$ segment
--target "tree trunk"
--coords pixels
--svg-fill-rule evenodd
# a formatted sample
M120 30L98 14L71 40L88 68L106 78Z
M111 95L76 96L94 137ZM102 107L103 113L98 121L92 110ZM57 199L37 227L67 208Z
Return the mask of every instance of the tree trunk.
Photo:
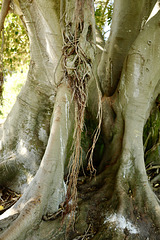
M150 14L156 1L143 0L128 4L123 0L114 2L114 13L110 38L105 45L95 27L93 0L72 0L60 1L24 0L19 2L23 20L26 24L30 40L31 60L27 80L21 91L13 108L5 121L1 140L0 185L8 187L22 194L21 198L9 209L0 216L0 240L24 240L34 239L39 240L60 239L92 239L96 240L111 239L159 239L160 217L160 211L159 200L154 193L148 180L145 167L143 145L143 129L152 108L160 91L159 84L160 70L159 66L160 56L159 37L160 31L160 12L142 26ZM97 176L93 175L95 165L97 169ZM99 131L101 127L101 134L98 141Z

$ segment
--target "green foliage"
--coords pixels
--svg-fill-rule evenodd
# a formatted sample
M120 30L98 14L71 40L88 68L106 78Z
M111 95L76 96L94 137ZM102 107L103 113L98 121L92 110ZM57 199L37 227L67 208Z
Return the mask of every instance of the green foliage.
M20 18L16 15L12 13L9 13L5 20L4 29L4 33L3 54L3 63L4 75L11 74L19 69L23 69L23 66L29 63L30 58L29 55L29 40L24 27ZM111 24L113 9L113 0L100 0L102 1L95 0L95 17L97 26L99 27L102 32L102 34L105 34L105 30L104 28L106 24L106 22L109 26ZM2 38L1 36L0 42L0 46L2 46ZM2 1L0 1L0 9L1 7Z
M3 86L3 93L1 99L0 114L0 118L3 119L7 116L16 99L17 96L25 80L26 76L26 70L30 60L29 47L29 40L25 29L19 16L9 12L5 20L4 29L1 34L0 42L1 58L2 63L0 71L2 72L5 80ZM2 1L0 1L0 11L1 9Z
M5 19L4 28L3 32L1 34L0 42L1 54L1 58L3 61L3 74L7 80L4 84L3 89L2 106L0 106L0 114L1 118L5 118L9 112L13 104L16 99L17 94L18 94L26 76L26 74L21 74L20 71L26 69L26 66L28 66L30 60L29 47L29 40L27 35L26 30L21 21L20 17L10 12ZM97 26L99 27L103 34L105 34L105 28L106 22L109 26L111 24L113 9L113 1L111 0L101 1L95 0L95 17ZM1 9L2 1L0 0L0 11ZM12 74L12 78L8 76ZM2 72L2 65L0 70ZM19 72L16 75L15 72Z
M106 32L105 29L105 28L106 23L109 27L110 25L112 20L113 8L113 1L111 0L100 0L102 1L95 0L95 17L96 23L99 28L104 36Z
M23 69L23 66L27 64L28 65L30 59L29 54L29 42L28 37L26 33L26 31L19 16L16 15L12 13L9 13L5 20L3 33L2 31L1 36L0 42L1 50L1 57L3 61L3 71L4 75L10 74L10 75L15 71ZM3 1L0 1L0 5L1 3Z

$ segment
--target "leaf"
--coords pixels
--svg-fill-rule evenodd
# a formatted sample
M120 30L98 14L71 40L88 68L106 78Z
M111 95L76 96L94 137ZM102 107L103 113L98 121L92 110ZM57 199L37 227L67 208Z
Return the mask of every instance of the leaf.
M1 204L0 206L0 210L1 212L4 208Z

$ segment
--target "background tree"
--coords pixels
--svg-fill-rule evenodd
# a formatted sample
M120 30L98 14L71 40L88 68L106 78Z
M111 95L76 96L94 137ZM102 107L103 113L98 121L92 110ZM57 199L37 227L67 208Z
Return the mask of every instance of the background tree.
M14 8L18 12L26 26L30 42L30 54L31 60L27 80L4 124L1 141L0 184L22 194L21 198L9 209L0 216L1 240L26 239L113 239L159 239L160 215L159 199L153 191L146 172L144 158L144 149L150 179L157 183L158 174L153 170L158 168L149 158L149 153L159 148L159 122L151 119L156 120L159 112L159 70L160 50L159 45L160 23L160 12L148 20L156 1L151 0L135 1L115 0L110 37L106 43L95 27L94 1L88 0L69 0L61 1L21 0L14 2ZM150 129L156 129L156 134L150 133ZM1 18L5 10L2 5ZM144 126L147 121L147 124L143 135ZM148 120L151 110L152 114Z
M1 101L2 105L0 110L0 114L4 117L8 112L11 105L13 105L14 99L13 93L9 92L10 95L6 102L6 89L4 85L8 84L5 80L9 78L9 76L14 75L12 74L18 71L19 72L24 72L25 70L25 65L26 67L29 63L29 42L27 34L22 22L18 15L13 14L14 9L14 5L11 4L9 8L7 8L7 12L9 9L9 14L6 16L4 24L4 29L2 30L0 42L1 48L0 58L1 72L0 77L1 75L1 84L0 89ZM10 85L9 85L10 89L14 82L16 90L14 91L19 91L24 81L22 76L21 75L21 79L17 85L15 80L10 81ZM1 11L2 1L0 1L0 9ZM3 92L4 87L5 88L5 92L3 94ZM2 26L0 23L0 28L2 28ZM1 23L3 22L2 20ZM8 106L5 105L7 104Z
M105 27L106 25L110 25L112 20L113 6L113 1L110 0L106 1L100 1L96 0L94 1L95 11L95 18L96 24L99 28L104 36L106 32Z
M9 14L6 16L4 24L4 31L3 36L4 34L3 44L2 42L2 38L0 39L0 43L3 48L1 53L3 60L3 70L5 75L10 74L11 74L15 71L23 69L24 64L29 64L29 44L28 37L26 33L26 30L19 16L15 14L14 13L14 5L10 4L9 10ZM2 1L0 1L0 9L1 11Z

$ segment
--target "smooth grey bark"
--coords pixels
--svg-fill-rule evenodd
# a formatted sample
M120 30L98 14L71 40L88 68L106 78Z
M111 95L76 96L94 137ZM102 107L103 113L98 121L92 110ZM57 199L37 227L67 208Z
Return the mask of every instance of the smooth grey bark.
M38 226L42 220L42 215L49 213L53 213L57 211L60 203L64 201L66 196L64 180L64 167L66 159L66 155L69 139L73 138L73 126L80 123L76 120L74 125L74 110L78 114L75 109L71 107L76 101L70 86L68 79L64 77L61 63L62 55L62 48L63 44L62 39L63 31L61 35L59 9L58 1L49 1L44 5L43 1L38 0L36 1L20 1L20 6L23 13L23 19L26 24L30 40L31 58L30 70L26 84L22 90L12 111L5 124L11 123L9 129L4 128L2 143L3 152L9 141L11 142L9 151L7 148L7 154L12 147L15 152L19 150L21 154L21 162L25 170L29 176L32 174L32 181L26 186L22 186L21 192L24 191L23 195L15 205L1 216L2 224L4 223L4 219L19 214L17 218L7 230L3 229L0 239L11 240L16 239L25 239L28 231L32 230ZM85 1L85 12L82 4L75 6L75 1L66 1L66 17L65 21L67 25L66 30L73 22L73 28L79 36L75 36L75 47L77 55L85 63L86 69L84 72L83 80L93 75L92 68L92 63L94 59L95 44L94 29L94 18L93 5L92 1ZM35 177L32 173L35 159L28 154L30 146L38 145L36 137L42 140L39 127L36 122L40 112L40 108L47 110L38 94L42 95L42 92L48 99L43 100L48 107L48 101L53 105L48 109L50 110L54 107L53 115L51 119L51 127L49 135L46 136L45 151L42 160L39 157L39 165L34 168L37 171ZM74 67L74 59L68 58L67 64L64 66L70 75L71 67ZM73 19L71 13L75 8L81 15L82 19ZM23 124L16 130L15 125L19 122ZM28 105L29 111L23 111L24 105ZM88 8L93 10L88 18ZM82 32L79 28L78 23L83 25ZM36 127L34 137L33 126ZM39 119L41 125L44 119ZM21 185L23 179L18 179ZM14 140L16 132L17 141ZM19 118L19 110L22 115ZM26 124L23 119L27 118ZM13 148L12 142L16 143ZM17 179L14 179L15 186ZM21 147L16 147L18 143ZM27 155L26 159L22 156ZM28 170L25 164L28 164ZM17 117L13 114L17 113ZM32 142L28 141L32 138ZM36 108L37 112L34 115ZM11 140L8 135L11 135ZM78 38L78 45L76 42Z
M49 87L45 86L42 91L32 80L28 79L28 80L18 97L17 101L4 124L3 129L3 135L1 141L1 161L6 161L6 167L8 159L16 162L18 175L16 180L12 181L12 188L19 192L23 190L30 178L34 176L38 168L46 146L48 140L48 136L50 127L50 120L52 112L54 102L50 101L49 99L53 94ZM7 182L7 178L11 177L9 171L6 175L5 185L11 184ZM46 89L47 94L43 93L44 89ZM15 184L16 181L17 181L21 184ZM20 172L21 170L23 173L22 175ZM12 176L14 179L15 175ZM6 169L8 172L8 167Z
M123 65L124 60L131 46L140 32L143 28L147 19L149 16L157 0L152 1L150 0L136 1L114 0L114 11L112 20L111 31L108 41L106 43L100 63L98 69L98 73L102 91L106 96L111 96L115 91L119 82Z
M122 139L122 151L114 165L112 166L113 161L110 161L105 171L99 176L97 181L99 182L101 177L106 182L104 191L106 191L105 197L108 197L108 193L112 186L114 192L111 196L111 200L108 208L105 212L105 217L100 231L95 235L94 240L104 239L145 239L149 238L157 240L159 237L160 201L152 191L146 172L144 160L143 143L143 127L155 102L156 98L160 91L159 82L160 71L159 68L160 55L159 44L159 21L160 13L159 13L151 19L140 33L131 48L125 60L119 85L117 90L113 97L109 98L113 105L116 105L119 110L122 114L122 120L124 123L124 135ZM147 226L154 223L157 228L152 232ZM116 182L114 186L110 185L110 180ZM96 186L96 182L92 185ZM114 108L116 113L117 113L116 108ZM113 206L116 208L113 210Z
M28 75L26 83L18 97L16 102L4 125L3 135L1 141L1 161L4 161L16 155L16 162L19 173L11 184L11 188L19 192L23 192L25 188L32 179L38 169L47 144L50 126L50 120L54 104L57 85L61 81L62 75L61 65L59 63L61 58L62 38L60 30L60 25L57 13L57 5L51 1L48 1L46 5L42 8L40 0L33 3L26 1L22 1L21 5L21 9L23 13L23 17L26 24L30 40L31 61ZM50 23L53 16L54 18L54 26ZM5 175L7 181L7 174L10 178L8 171ZM8 186L12 182L4 182ZM40 12L46 10L44 15ZM42 34L43 38L40 37Z
M1 215L0 219L3 219L11 215L19 214L18 218L12 224L1 236L0 239L10 240L17 239L25 239L26 233L32 225L32 229L38 225L41 220L43 214L50 212L56 212L58 209L60 203L64 200L66 192L65 184L63 180L64 172L64 167L65 157L68 139L73 131L73 123L74 117L73 112L71 106L71 100L72 98L70 89L66 85L62 84L59 88L57 95L55 104L54 108L52 125L50 135L44 156L43 156L41 164L34 178L18 202L11 208L2 215ZM71 117L70 112L72 115Z
M159 77L160 75L159 63L160 59L159 38L160 30L159 21L160 13L158 12L145 26L132 46L125 61L123 69L119 89L118 87L119 99L119 103L125 124L125 128L122 149L122 154L120 160L120 167L117 180L118 191L121 204L120 205L118 214L123 214L129 210L126 206L127 196L125 199L123 193L132 192L132 195L136 202L140 205L139 209L147 209L145 213L149 213L152 219L159 228L160 208L159 201L151 189L146 172L144 160L143 143L143 131L144 125L160 91L159 85L160 81Z
M87 87L92 92L88 94L88 109L95 118L100 107L97 102L102 103L102 132L106 149L102 160L99 164L99 175L92 180L88 179L86 183L79 189L78 202L79 207L76 211L77 217L75 225L76 229L67 239L74 239L87 236L90 227L90 236L94 239L103 239L109 237L111 228L113 233L112 239L142 239L143 235L136 235L131 231L138 231L138 222L131 206L135 203L140 212L144 212L144 206L149 210L145 212L159 228L160 209L158 201L150 188L147 178L144 163L142 136L143 132L143 127L159 91L159 62L160 58L159 41L159 13L147 23L132 46L130 36L125 46L130 50L123 65L123 70L118 89L112 97L102 96L96 83L97 73L97 61L102 53L98 52L95 61L95 42L94 11L88 11L93 5L93 1L79 1L67 0L60 10L59 1L26 0L20 1L20 5L30 38L31 46L31 63L27 81L18 98L16 103L5 124L2 141L2 157L1 168L7 162L10 167L12 153L14 157L12 163L16 162L15 175L22 164L23 170L32 180L29 185L25 179L23 186L22 175L15 179L13 185L8 177L8 186L15 187L18 180L23 188L17 187L24 193L20 200L0 217L1 240L26 240L31 239L46 240L53 239L60 240L66 237L65 224L61 225L61 218L50 222L43 221L41 216L58 211L60 203L65 200L66 192L64 181L65 164L67 160L68 143L73 141L73 129L77 123L74 118L77 114L75 106L76 100L71 89L71 85L67 84L67 76L72 77L77 70L76 53L83 63L87 70L87 76L90 80ZM138 16L137 25L141 24L143 16L148 16L155 2L142 1L137 3ZM116 2L115 18L121 8L123 17L127 3L122 0L120 5ZM117 26L113 20L112 29L113 33L115 25L115 39L118 33L124 35L123 28ZM125 24L134 29L133 14L128 16L131 25ZM109 59L109 55L103 55L100 65ZM68 223L71 215L67 213L63 220ZM116 65L120 59L121 68L123 61L118 56L114 60ZM65 65L60 63L65 51ZM126 223L125 228L119 224L121 219ZM30 155L32 148L40 152ZM112 53L116 54L110 41ZM128 50L124 50L123 59L126 55ZM70 51L70 46L74 47L74 52ZM83 183L83 177L78 179ZM10 175L5 171L4 176ZM107 81L106 74L103 81ZM3 183L5 177L0 179ZM42 112L47 109L47 114ZM95 227L100 224L100 229ZM145 8L141 7L148 3ZM108 86L110 91L114 90ZM102 73L107 69L103 68ZM135 11L136 7L131 10ZM53 115L49 114L53 111Z

